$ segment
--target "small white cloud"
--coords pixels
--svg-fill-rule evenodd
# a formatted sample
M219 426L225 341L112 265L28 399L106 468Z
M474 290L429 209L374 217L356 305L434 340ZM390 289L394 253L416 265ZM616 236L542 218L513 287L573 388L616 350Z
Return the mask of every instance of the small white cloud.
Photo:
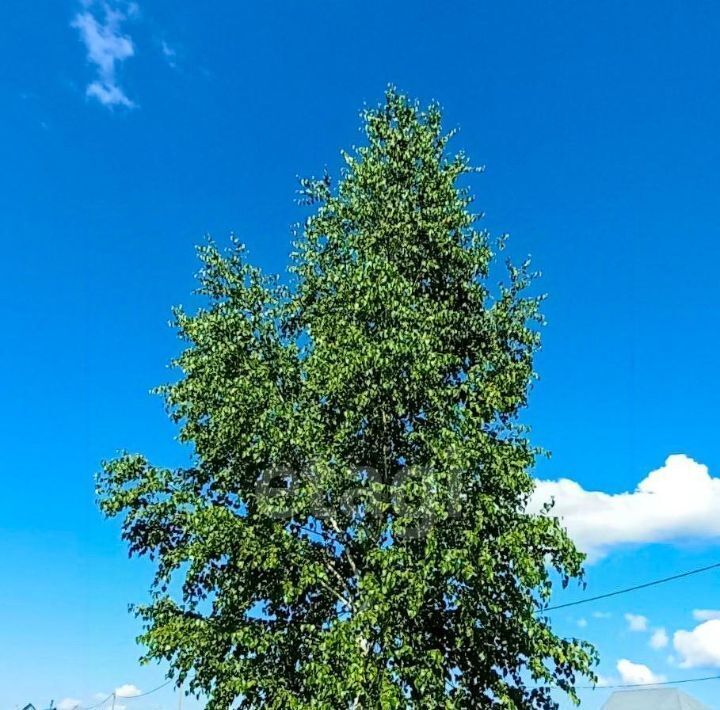
M600 619L608 619L612 617L612 614L609 612L596 611L592 613L593 618Z
M176 66L176 60L177 54L176 50L169 45L165 40L161 40L161 51L167 62L170 67L175 68Z
M77 707L81 706L81 701L77 699L68 697L63 699L57 703L57 710L72 710Z
M127 698L134 697L141 695L142 691L133 684L125 684L115 689L115 695L118 697L123 697Z
M697 609L692 612L693 618L698 621L707 621L716 619L720 619L720 610L701 609Z
M113 105L123 105L131 108L135 106L127 97L119 87L115 85L111 85L98 81L94 81L89 84L86 91L86 94L97 99L104 105L112 106Z
M584 618L580 618L577 622L577 626L581 628L586 628L588 624L588 620Z
M613 684L613 680L609 677L598 674L597 677L597 687L605 687L609 686Z
M648 630L648 620L645 616L628 613L625 613L624 617L628 625L629 630L635 632L643 632Z
M102 0L84 0L84 10L78 13L73 20L72 26L78 30L82 41L86 48L88 61L94 65L97 72L97 78L89 84L86 91L87 95L96 99L106 106L122 105L131 109L136 104L126 95L118 83L116 66L134 55L134 46L131 38L122 32L121 25L128 17L137 14L137 5L133 3L126 4L124 12ZM97 6L102 12L102 19L98 19Z
M669 640L668 634L664 628L658 628L653 631L651 638L650 636L649 644L653 649L658 650L667 647Z
M530 510L539 512L543 504L554 498L555 504L551 514L560 517L578 546L589 555L591 561L599 559L613 548L622 545L664 542L668 543L691 539L717 540L720 536L720 478L710 477L707 467L684 455L670 455L663 466L652 472L639 483L633 492L614 494L586 490L576 482L568 479L553 481L538 481L529 506Z
M699 625L692 631L678 630L673 637L673 643L675 650L680 656L680 667L684 668L707 667L720 667L720 619L711 619Z
M617 663L616 667L623 684L651 684L664 682L666 680L664 676L652 672L650 668L644 664L634 663L626 659L620 659Z

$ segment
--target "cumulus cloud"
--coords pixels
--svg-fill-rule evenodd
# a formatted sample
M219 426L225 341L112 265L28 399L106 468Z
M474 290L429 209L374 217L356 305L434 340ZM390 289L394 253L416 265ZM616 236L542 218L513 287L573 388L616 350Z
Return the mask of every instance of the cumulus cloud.
M658 650L666 647L669 642L669 638L667 633L664 628L658 628L653 631L649 641L649 644L653 649Z
M131 37L122 33L122 24L128 17L137 13L137 5L133 3L125 3L122 10L119 6L111 6L107 1L85 0L81 11L73 19L72 26L78 30L81 40L86 47L88 61L96 68L96 78L87 86L86 94L106 106L115 106L120 105L131 109L136 105L125 93L118 83L117 71L118 65L134 55L135 50Z
M615 547L622 545L720 538L720 478L711 477L706 466L684 455L670 455L662 467L652 472L639 483L634 491L615 494L586 490L578 483L568 479L553 481L538 481L530 505L530 510L539 511L544 503L554 498L555 505L551 514L559 516L578 546L589 555L590 561L599 559Z
M81 705L81 701L77 699L73 698L67 697L58 702L56 706L58 710L72 710L77 707Z
M648 631L648 621L647 617L630 613L626 613L624 617L628 625L629 631L640 632Z
M617 663L616 667L621 679L624 684L651 684L665 682L666 677L655 673L646 665L632 662L626 659L620 659Z
M680 658L680 667L685 668L708 667L720 668L720 619L715 618L704 622L691 631L682 630L676 631L673 637L673 645Z
M720 619L720 610L696 609L692 613L694 619L698 621L707 621L715 619Z
M118 697L126 697L124 698L135 697L141 695L142 691L133 684L125 684L115 689L115 695Z

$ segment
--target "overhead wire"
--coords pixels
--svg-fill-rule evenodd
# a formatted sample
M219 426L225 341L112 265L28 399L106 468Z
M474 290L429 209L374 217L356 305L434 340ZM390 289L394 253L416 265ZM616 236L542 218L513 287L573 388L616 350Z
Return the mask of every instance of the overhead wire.
M704 566L661 578L581 599L548 607L536 609L536 613L540 614L568 608L597 601L656 586L678 580L720 568L720 562ZM620 684L597 686L579 686L580 688L593 690L650 687L720 680L720 675L683 679L646 684ZM171 684L174 680L170 679L147 692L131 696L119 696L125 701L150 695ZM96 710L104 705L111 699L118 696L113 692L100 702L90 706L75 706L74 710ZM316 530L306 530L318 534Z
M147 692L127 696L123 695L119 695L114 691L97 704L90 706L84 706L76 705L72 710L96 710L104 706L110 699L121 699L125 702L150 695L158 691L172 683L174 679L169 679L169 680Z
M73 708L73 710L94 710L102 706L109 700L114 696L114 691L101 701L91 706L86 706L88 707L78 705Z
M584 689L598 690L619 689L652 688L658 686L663 686L702 682L714 680L720 680L720 675L709 676L662 681L651 683L615 684L606 685L584 686L578 686L579 688Z
M149 691L142 693L137 694L130 696L122 696L124 701L129 700L133 700L137 698L144 697L152 694L158 691L172 683L174 679L170 679L165 682L159 686Z
M715 569L720 568L720 562L706 566L690 570L666 577L601 594L590 597L548 607L538 609L536 613L543 613L558 610L609 598L620 595L666 583Z

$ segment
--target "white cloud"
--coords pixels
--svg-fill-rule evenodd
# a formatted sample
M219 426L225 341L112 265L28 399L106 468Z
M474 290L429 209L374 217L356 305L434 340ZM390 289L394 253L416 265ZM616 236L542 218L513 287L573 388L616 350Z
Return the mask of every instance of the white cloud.
M611 678L598 674L597 677L597 682L596 686L602 688L600 687L605 687L609 686L614 683Z
M627 613L623 616L628 624L629 631L640 632L648 631L648 620L645 616Z
M707 667L720 667L720 619L712 619L700 624L692 631L679 630L674 633L673 644L676 651L680 656L680 667L684 668Z
M89 84L86 91L87 95L98 99L102 104L110 106L115 105L123 105L134 108L135 104L129 100L122 90L117 85L109 85L98 81L94 81Z
M577 622L577 626L581 628L586 628L588 624L587 619L583 618L580 618Z
M658 650L666 647L669 642L669 638L667 633L664 628L658 628L654 630L648 644L654 649Z
M589 555L591 560L600 558L612 548L620 545L662 542L675 542L690 539L720 539L720 478L710 477L707 467L682 454L668 456L663 467L652 472L641 481L633 492L610 494L598 491L588 491L576 482L568 479L553 481L538 481L530 505L530 510L539 511L544 503L554 497L555 503L552 514L560 517L578 546Z
M593 612L592 616L597 619L608 619L612 617L612 613L608 612L597 611Z
M720 619L720 610L696 609L692 613L694 619L698 621L707 621L715 619Z
M161 40L161 51L167 62L170 67L175 68L176 66L176 58L177 54L176 50L169 45L165 40Z
M634 663L626 659L620 659L617 663L616 667L623 684L651 684L664 682L666 680L664 676L653 673L649 667L643 664Z
M125 684L115 689L115 693L117 697L123 697L127 698L136 696L141 695L142 691L133 684Z
M137 5L133 3L126 4L123 11L105 1L85 0L84 9L75 16L71 26L77 29L86 48L88 61L94 65L97 73L97 78L89 84L86 91L87 95L96 99L106 106L122 105L131 109L136 104L129 99L117 82L117 65L134 55L134 46L131 38L121 31L122 23L130 16L137 14ZM102 11L103 19L97 19L96 6Z
M81 705L81 701L77 699L68 697L61 700L56 706L58 710L72 710L76 707Z

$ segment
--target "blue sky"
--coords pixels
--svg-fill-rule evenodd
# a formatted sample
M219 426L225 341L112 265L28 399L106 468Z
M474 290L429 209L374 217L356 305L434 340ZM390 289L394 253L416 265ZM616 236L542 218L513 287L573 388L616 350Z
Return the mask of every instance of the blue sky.
M172 465L184 460L160 401L147 391L172 376L165 366L179 345L168 325L170 305L190 302L197 244L210 232L220 241L237 232L259 264L271 271L285 270L292 224L302 216L294 201L297 176L337 170L339 149L360 141L358 110L380 100L389 81L421 100L439 99L448 126L461 128L455 144L488 169L472 183L489 230L511 233L510 253L521 258L530 252L544 276L549 324L537 365L541 375L526 419L554 457L539 467L540 478L573 481L553 485L571 527L593 553L587 595L720 561L720 455L717 427L720 280L717 276L720 95L720 6L713 2L450 2L180 3L161 0L98 2L6 0L2 8L0 233L3 241L1 380L2 492L0 499L0 648L0 707L76 698L84 703L127 683L145 691L163 682L163 669L137 666L136 623L126 612L127 602L142 600L150 572L142 563L128 562L115 525L102 520L94 505L93 476L100 460L123 448L145 452L156 462ZM720 624L711 612L720 608L720 572L556 613L558 630L595 641L602 655L601 674L614 682L661 675L671 679L720 673ZM125 702L130 710L172 707L171 692ZM720 696L720 681L686 688L713 707ZM588 708L598 708L609 691L585 692ZM582 590L569 590L559 601L582 597Z

